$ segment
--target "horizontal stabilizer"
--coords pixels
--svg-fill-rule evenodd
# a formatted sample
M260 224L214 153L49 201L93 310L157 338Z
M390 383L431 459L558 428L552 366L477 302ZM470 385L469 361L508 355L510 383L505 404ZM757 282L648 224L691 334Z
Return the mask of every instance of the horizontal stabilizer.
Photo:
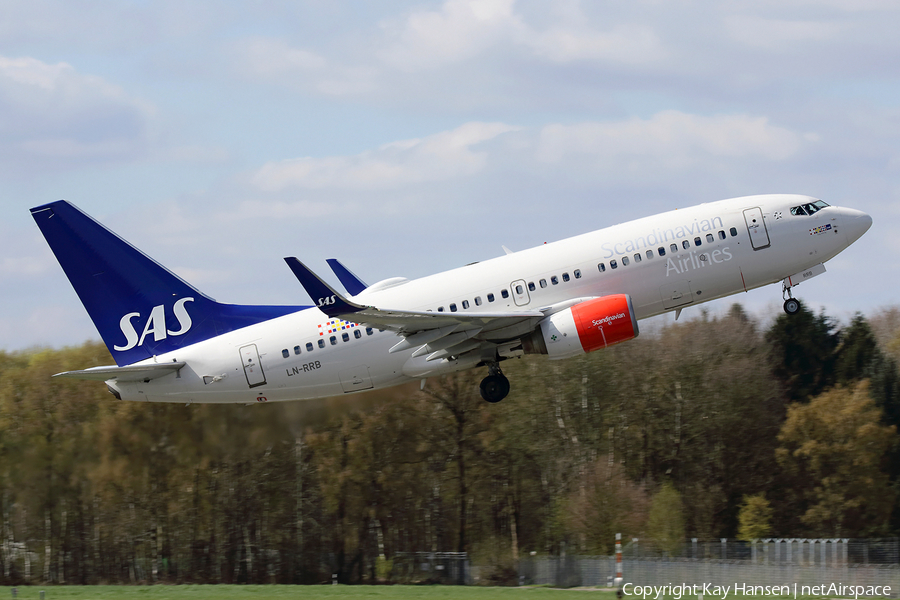
M122 381L146 381L157 378L176 372L185 366L186 362L170 362L166 363L155 363L143 365L117 366L99 366L83 370L69 371L53 375L59 377L84 380L103 381L113 380Z
M347 268L338 260L333 258L325 260L346 290L351 296L355 296L363 291L369 286Z

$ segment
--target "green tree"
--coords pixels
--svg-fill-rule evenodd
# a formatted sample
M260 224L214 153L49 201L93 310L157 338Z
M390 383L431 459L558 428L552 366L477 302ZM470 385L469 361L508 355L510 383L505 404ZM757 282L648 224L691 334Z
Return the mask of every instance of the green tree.
M685 530L683 514L683 506L681 496L668 481L661 488L654 496L650 507L647 524L647 534L656 546L661 550L671 555L675 555L682 549L685 538Z
M749 496L745 496L738 517L739 522L738 539L750 541L768 536L771 531L771 522L773 514L773 510L764 493Z
M834 383L845 385L872 376L873 372L884 360L873 332L868 322L861 314L856 313L849 326L840 331L840 343L836 351L834 367Z
M787 505L788 510L797 510L810 534L815 536L858 537L884 534L886 530L895 495L884 467L886 454L895 443L896 428L881 424L881 413L869 396L867 380L850 387L840 386L816 396L807 404L792 404L778 438L781 445L776 451L777 460L791 479L797 502Z
M830 387L834 381L833 370L836 350L840 339L834 321L823 313L817 316L801 305L800 311L793 315L781 314L766 334L766 341L771 345L772 372L783 386L790 401L805 401Z

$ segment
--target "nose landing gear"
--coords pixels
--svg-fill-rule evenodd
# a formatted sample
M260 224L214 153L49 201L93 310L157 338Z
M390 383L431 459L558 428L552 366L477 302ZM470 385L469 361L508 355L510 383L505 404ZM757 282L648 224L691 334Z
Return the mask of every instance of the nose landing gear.
M498 402L503 399L509 394L510 388L509 380L505 377L497 364L494 363L489 366L489 375L483 379L480 385L480 392L483 399L489 402L494 403Z
M801 307L799 300L793 298L792 295L791 288L784 284L783 285L784 311L789 315L793 315L799 312Z

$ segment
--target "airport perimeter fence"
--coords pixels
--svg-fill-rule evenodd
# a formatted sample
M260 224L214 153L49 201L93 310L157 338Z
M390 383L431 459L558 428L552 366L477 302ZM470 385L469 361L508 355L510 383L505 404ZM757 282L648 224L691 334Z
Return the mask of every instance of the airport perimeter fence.
M394 555L391 573L391 581L397 583L432 583L458 585L468 585L473 583L472 572L467 552L401 552Z
M723 540L716 542L700 542L693 540L678 551L670 554L662 552L652 544L634 540L623 549L623 584L648 585L732 586L791 586L837 585L868 586L891 586L891 597L900 597L900 542L897 538L883 539L785 539L758 540L754 543ZM519 583L565 587L611 585L616 574L616 557L588 557L568 554L563 556L524 557L519 563Z

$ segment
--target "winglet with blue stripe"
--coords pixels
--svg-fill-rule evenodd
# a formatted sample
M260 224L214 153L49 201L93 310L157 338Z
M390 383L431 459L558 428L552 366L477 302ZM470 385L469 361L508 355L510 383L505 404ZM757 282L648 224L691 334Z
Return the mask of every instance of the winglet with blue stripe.
M359 305L348 300L326 283L295 257L285 257L285 261L318 308L327 315L332 318L355 313L363 310L367 307Z
M355 296L366 289L368 285L346 267L339 261L339 260L333 259L326 259L326 261L334 273L351 296Z

